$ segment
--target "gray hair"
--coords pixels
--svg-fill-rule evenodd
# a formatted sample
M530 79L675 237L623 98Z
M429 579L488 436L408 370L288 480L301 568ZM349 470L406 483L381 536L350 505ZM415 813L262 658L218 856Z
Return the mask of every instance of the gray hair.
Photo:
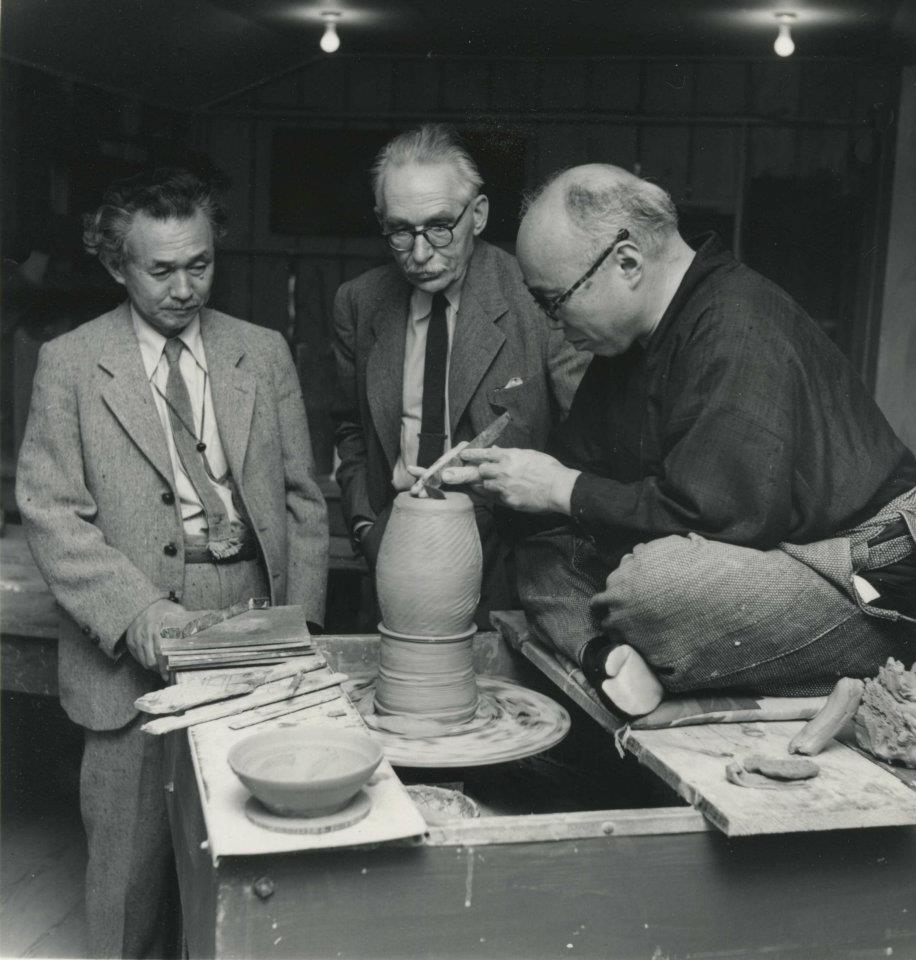
M659 186L611 165L603 166L603 174L581 172L574 168L568 168L554 174L523 199L522 216L535 204L548 188L562 178L566 179L563 196L565 209L572 224L599 245L606 244L619 228L625 227L633 238L648 252L657 252L678 229L678 214L671 196Z
M189 171L179 168L164 167L142 172L132 177L115 182L107 189L97 210L83 218L83 243L87 252L98 257L106 266L118 268L123 261L125 240L137 213L142 212L156 220L192 218L198 210L209 220L215 240L223 236L226 217L224 207L215 187Z
M458 131L450 125L438 123L428 123L397 135L379 151L370 170L371 184L377 208L381 209L384 174L390 166L446 164L451 167L468 192L468 200L481 190L483 180L476 165Z

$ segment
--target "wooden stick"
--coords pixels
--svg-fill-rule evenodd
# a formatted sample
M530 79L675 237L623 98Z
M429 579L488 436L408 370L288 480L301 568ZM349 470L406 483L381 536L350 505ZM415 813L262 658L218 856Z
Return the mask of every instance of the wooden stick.
M321 669L327 665L323 657L313 655L307 659L300 658L270 667L256 670L247 670L240 674L213 676L183 684L174 684L147 694L137 699L134 704L137 709L149 714L159 715L175 713L208 703L247 694L268 682Z
M244 712L253 708L288 699L291 693L291 686L288 679L269 682L248 695L192 709L180 716L169 716L150 721L143 725L141 729L146 733L157 735ZM338 685L347 679L347 674L329 673L305 678L296 677L293 689L303 693L312 692Z
M248 712L238 719L229 723L229 728L233 730L242 729L269 720L306 710L319 705L339 699L341 695L337 689L329 689L303 695L286 702L256 709Z

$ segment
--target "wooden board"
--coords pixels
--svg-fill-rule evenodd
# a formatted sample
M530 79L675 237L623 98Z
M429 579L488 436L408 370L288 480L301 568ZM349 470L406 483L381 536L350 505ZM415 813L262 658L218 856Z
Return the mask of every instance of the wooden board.
M623 745L729 836L739 836L916 824L916 793L883 768L836 741L815 758L822 772L816 778L771 789L752 789L734 785L725 779L726 764L754 752L786 758L788 741L804 724L800 721L783 722L718 724L663 730L628 731Z
M309 726L331 725L368 732L359 714L345 695L330 702L316 702L312 708L240 729L232 729L233 717L217 719L190 728L188 738L208 839L208 851L215 865L222 856L255 855L344 847L421 836L426 829L426 824L387 760L383 761L364 789L371 801L371 810L364 819L338 831L314 835L277 832L252 822L245 814L248 792L229 767L226 757L233 744L257 732L280 727L300 727L305 732Z

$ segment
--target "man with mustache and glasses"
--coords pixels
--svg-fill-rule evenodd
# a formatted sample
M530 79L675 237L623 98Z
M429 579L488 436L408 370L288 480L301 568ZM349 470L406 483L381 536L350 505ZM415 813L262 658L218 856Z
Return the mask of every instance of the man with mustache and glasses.
M156 661L161 628L185 624L203 609L221 608L260 595L278 604L302 604L304 618L319 624L323 618L328 545L325 501L313 477L308 430L297 373L282 336L207 308L214 272L214 244L224 216L210 186L182 169L157 169L111 185L94 215L87 217L84 243L128 294L123 305L42 347L18 470L17 499L34 558L62 609L59 650L60 700L71 718L86 730L81 775L81 807L88 843L86 902L91 957L177 956L178 909L162 767L162 738L142 734L134 700L162 684Z
M374 563L394 497L415 482L410 468L430 466L449 447L474 436L507 409L513 420L498 443L541 448L553 423L566 414L587 360L563 340L562 333L537 322L537 308L524 286L515 258L480 239L488 218L488 202L476 164L454 130L434 123L395 136L378 154L372 172L376 214L394 262L341 285L335 303L334 342L340 390L335 412L343 508L355 545ZM484 580L477 623L487 625L487 611L511 604L514 592L505 573L510 547L490 504L478 497L477 519L484 551Z
M465 450L461 455L471 466L444 472L444 480L470 482L481 492L516 510L541 515L519 555L519 590L534 632L580 663L607 705L619 714L645 715L666 693L722 688L772 695L823 695L840 676L872 676L889 656L912 662L916 627L916 460L894 433L846 359L787 293L735 260L711 234L693 248L679 236L675 207L665 191L617 167L595 164L565 170L529 200L516 246L525 280L546 316L540 322L562 329L570 343L595 355L569 414L545 453L532 450Z

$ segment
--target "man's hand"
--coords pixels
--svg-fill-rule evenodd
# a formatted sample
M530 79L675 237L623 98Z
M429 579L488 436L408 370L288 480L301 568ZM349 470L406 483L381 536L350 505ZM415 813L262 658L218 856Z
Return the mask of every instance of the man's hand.
M133 657L144 667L158 672L157 657L160 642L159 631L166 627L181 627L189 620L201 615L200 611L189 612L180 604L161 598L153 603L138 615L128 628L125 635L126 644Z
M546 454L531 450L493 447L484 449L467 448L459 455L471 467L450 467L443 470L442 479L445 484L469 483L477 492L495 496L503 504L518 511L535 513L554 512L569 515L572 489L580 472L566 467L554 458Z

